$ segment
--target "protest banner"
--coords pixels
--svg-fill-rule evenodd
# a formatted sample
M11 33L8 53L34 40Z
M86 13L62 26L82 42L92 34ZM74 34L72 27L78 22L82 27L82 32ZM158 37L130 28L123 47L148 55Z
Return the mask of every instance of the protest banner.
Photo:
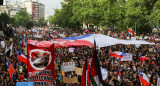
M29 42L27 46L28 47L27 52L28 50L27 54L28 58L27 56L27 60L28 64L27 65L28 69L27 67L28 73L28 79L29 81L34 83L35 86L54 86L55 77L54 60L55 58L54 45L53 43L50 47L46 48L42 47L39 45Z
M75 67L75 73L78 75L82 75L83 71L83 68L81 68Z
M16 86L33 86L33 82L18 82L17 81Z
M132 61L132 57L133 57L132 53L125 53L125 57L124 55L121 59L121 61Z
M74 76L73 78L65 77L63 79L63 83L78 83L78 77Z
M75 63L73 62L64 62L63 64L64 72L76 71L75 70Z
M55 67L56 70L58 68L58 64L56 63L54 63Z

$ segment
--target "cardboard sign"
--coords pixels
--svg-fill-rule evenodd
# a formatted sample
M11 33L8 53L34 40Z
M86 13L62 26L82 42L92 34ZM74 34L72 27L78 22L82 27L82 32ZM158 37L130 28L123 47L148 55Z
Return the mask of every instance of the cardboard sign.
M82 75L83 71L83 68L81 68L75 67L75 73L78 75Z
M18 82L17 81L16 86L33 86L33 82Z
M147 56L155 56L156 53L154 52L149 52L148 51Z
M78 83L78 77L74 76L73 78L65 77L63 79L63 83Z
M58 67L58 64L57 63L53 63L55 64L55 71Z
M63 64L64 72L76 71L75 70L75 63L73 62L64 62Z
M133 57L132 53L125 53L126 55L121 58L121 61L132 61L132 57Z
M152 52L154 50L151 48L149 48L149 52Z

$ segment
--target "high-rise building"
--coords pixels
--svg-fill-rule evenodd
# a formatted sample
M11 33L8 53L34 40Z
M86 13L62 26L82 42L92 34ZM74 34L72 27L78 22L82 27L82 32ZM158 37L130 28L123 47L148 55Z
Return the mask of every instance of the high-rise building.
M33 20L38 21L41 17L45 17L45 13L44 8L45 8L44 4L38 2L38 0L26 0L28 1L24 1L24 7L29 14L31 15Z
M46 17L45 16L44 11L45 13L44 4L40 3L39 3L38 7L39 15L39 19L42 18Z
M4 13L5 11L10 17L14 17L12 16L16 15L17 12L19 12L19 10L24 9L22 4L23 3L19 2L16 1L11 4L8 3L12 3L11 2L4 0L5 2L3 6L0 6L0 13Z
M39 19L39 3L37 2L32 2L32 19L38 21Z

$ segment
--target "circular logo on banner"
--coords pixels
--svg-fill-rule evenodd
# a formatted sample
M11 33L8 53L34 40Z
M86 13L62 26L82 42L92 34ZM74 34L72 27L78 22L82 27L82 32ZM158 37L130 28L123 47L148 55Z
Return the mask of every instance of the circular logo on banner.
M31 50L29 55L30 55L29 61L32 67L37 70L43 70L50 64L52 59L51 56L51 52L47 51L45 51L38 49L34 49L32 50Z

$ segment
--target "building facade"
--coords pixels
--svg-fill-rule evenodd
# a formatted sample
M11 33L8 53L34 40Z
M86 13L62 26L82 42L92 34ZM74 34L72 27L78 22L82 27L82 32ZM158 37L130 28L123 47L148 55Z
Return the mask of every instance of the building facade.
M12 16L16 15L17 12L19 12L19 10L24 9L22 3L20 2L16 2L18 1L15 2L11 4L5 4L1 6L0 7L0 13L5 13L3 12L7 13L10 17L14 17ZM6 1L6 3L7 3L7 2Z
M39 20L41 18L45 18L45 13L44 4L40 3L39 3L38 7L39 5L38 9L39 13Z
M45 7L44 4L37 2L37 0L31 1L33 0L27 0L29 1L24 1L24 7L29 14L31 15L33 20L38 21L42 16L44 19L45 15L45 9L44 11Z

